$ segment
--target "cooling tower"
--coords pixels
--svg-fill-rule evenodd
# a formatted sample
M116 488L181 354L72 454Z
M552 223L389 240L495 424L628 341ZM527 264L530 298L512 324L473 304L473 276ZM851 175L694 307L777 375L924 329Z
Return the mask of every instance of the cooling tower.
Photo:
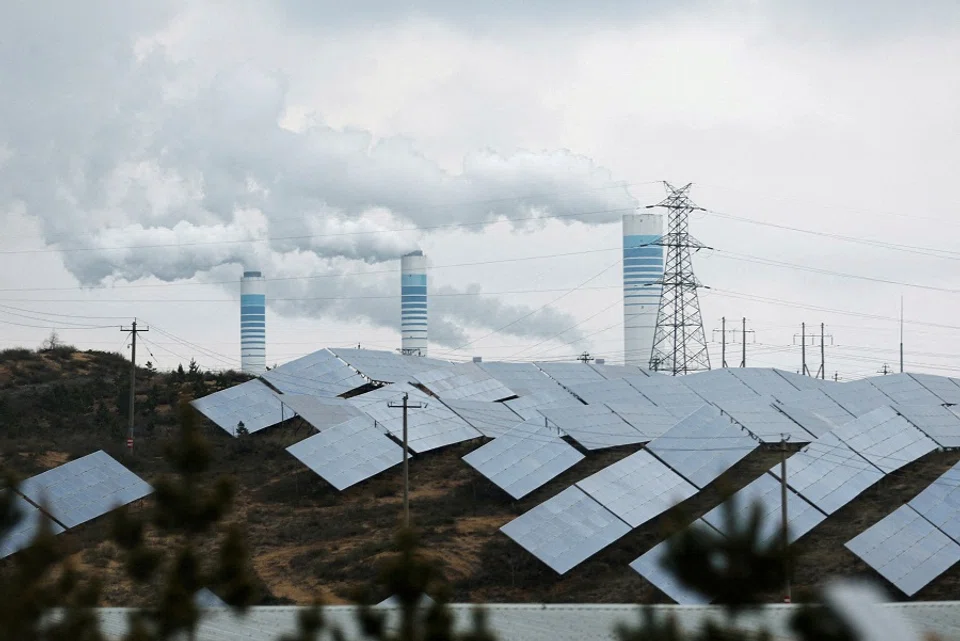
M651 355L662 287L658 284L664 273L663 246L652 245L663 235L663 220L661 215L652 213L636 213L623 216L624 359L626 364L648 367Z
M261 375L265 370L265 281L260 271L244 271L241 283L241 312L240 316L241 352L241 368L243 372L254 375Z
M428 332L427 290L426 259L422 251L417 250L401 257L401 350L402 354L427 356Z

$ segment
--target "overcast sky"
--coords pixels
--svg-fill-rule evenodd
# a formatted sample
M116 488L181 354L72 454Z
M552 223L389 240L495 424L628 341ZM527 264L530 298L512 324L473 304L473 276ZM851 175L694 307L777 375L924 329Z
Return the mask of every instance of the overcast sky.
M0 347L38 345L53 328L78 347L120 351L125 339L118 326L136 317L151 327L140 356L168 368L192 356L209 369L239 365L238 279L244 268L262 268L268 281L268 363L281 363L324 346L399 347L399 254L420 246L431 260L431 355L460 359L571 359L585 349L612 362L622 360L621 214L664 197L661 181L694 182L693 199L708 210L694 216L692 232L711 248L695 258L706 332L749 318L748 365L799 368L799 326L826 323L828 374L854 379L897 364L899 304L903 296L907 370L960 375L960 197L955 186L960 170L960 3L949 0L916 3L752 0L661 2L545 2L234 0L229 3L177 0L15 0L0 4ZM728 361L739 365L739 345L729 347ZM710 346L714 366L720 363L719 344Z

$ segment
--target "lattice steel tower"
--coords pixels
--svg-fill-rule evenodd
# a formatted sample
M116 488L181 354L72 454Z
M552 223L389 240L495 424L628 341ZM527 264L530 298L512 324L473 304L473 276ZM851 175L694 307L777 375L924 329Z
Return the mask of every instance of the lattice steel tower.
M650 369L670 373L674 375L710 369L709 357L697 291L702 285L694 275L691 254L706 247L689 234L689 214L694 211L706 211L693 203L687 195L693 183L677 188L664 181L668 196L662 201L647 208L660 207L668 210L667 233L655 243L666 248L663 279L659 282L662 290L650 362Z

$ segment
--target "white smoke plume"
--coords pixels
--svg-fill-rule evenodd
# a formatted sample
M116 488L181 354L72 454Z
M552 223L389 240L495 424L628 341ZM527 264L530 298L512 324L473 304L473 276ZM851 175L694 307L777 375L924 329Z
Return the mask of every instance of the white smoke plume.
M64 265L86 287L153 276L166 281L190 279L212 280L228 266L257 265L272 281L270 298L298 298L275 303L279 312L351 319L361 316L381 325L396 327L396 276L369 274L361 285L343 273L390 265L433 230L459 224L480 231L482 223L512 217L519 228L550 217L600 224L614 221L636 204L625 188L588 158L565 151L519 153L507 156L483 150L465 156L461 172L449 173L417 151L410 141L398 138L376 139L367 131L333 129L319 123L296 133L279 125L288 105L284 78L249 66L225 69L209 83L192 87L187 67L171 60L161 48L142 46L143 39L165 27L177 3L133 0L118 5L107 0L94 0L50 11L47 3L13 3L0 27L0 82L6 97L0 104L0 212L19 206L38 219L47 244L64 249ZM495 329L533 310L485 296L437 298L431 339L450 347L465 341L467 329ZM531 338L548 337L576 323L569 315L544 308L505 332ZM41 50L46 54L24 63L21 52Z

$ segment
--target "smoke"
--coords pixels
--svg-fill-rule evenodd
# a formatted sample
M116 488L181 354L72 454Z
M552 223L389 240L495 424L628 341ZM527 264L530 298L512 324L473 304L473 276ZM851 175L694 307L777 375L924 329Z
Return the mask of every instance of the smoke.
M85 287L155 277L165 281L189 279L214 280L228 268L257 265L274 281L270 297L297 299L275 303L280 313L367 319L378 325L397 326L396 276L381 272L433 230L455 225L480 232L483 223L514 217L516 228L529 228L548 218L599 224L615 221L636 204L625 188L590 159L564 150L501 155L486 149L467 154L459 172L450 173L419 152L409 139L375 137L368 131L335 129L320 123L295 132L279 126L289 106L285 78L247 65L224 69L209 81L198 83L187 64L175 62L145 39L162 29L175 13L175 2L127 2L119 12L115 3L99 0L84 4L84 11L50 11L31 3L13 3L0 26L0 83L8 97L0 106L0 212L19 205L38 220L47 244L64 249L64 266ZM474 291L449 291L447 298L435 298L431 338L449 346L466 341L468 329L495 329L530 313L505 331L519 337L546 338L576 323L571 316L552 310L510 305ZM21 52L41 50L45 55L24 60ZM343 275L366 270L367 276Z

